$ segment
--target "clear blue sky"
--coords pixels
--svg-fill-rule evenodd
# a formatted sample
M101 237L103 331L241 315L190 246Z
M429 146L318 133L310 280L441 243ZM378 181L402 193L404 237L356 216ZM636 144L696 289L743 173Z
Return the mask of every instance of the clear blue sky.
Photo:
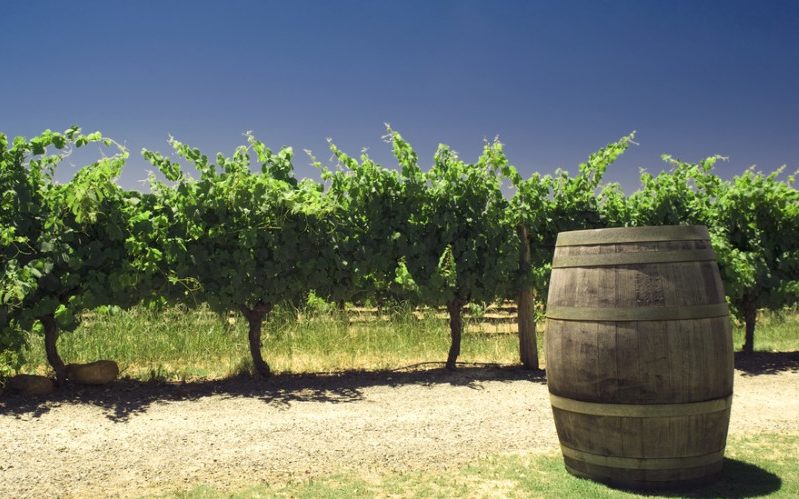
M476 158L484 138L500 137L512 162L525 174L563 167L572 171L589 153L635 129L639 145L611 168L607 177L630 189L638 185L638 167L661 170L660 154L667 153L692 161L717 153L731 158L719 171L734 174L755 163L766 172L786 163L791 171L799 168L799 7L798 1L417 1L104 1L54 2L5 0L1 5L0 130L10 135L33 135L46 128L62 129L74 123L124 141L134 153L121 182L127 187L137 186L149 167L138 154L142 146L167 152L168 133L209 153L231 152L249 129L270 146L293 145L298 153L296 164L300 175L316 175L301 150L309 147L322 159L328 159L326 136L354 155L366 146L375 158L392 166L389 147L380 141L386 121L411 141L427 167L439 141L453 146L466 161Z

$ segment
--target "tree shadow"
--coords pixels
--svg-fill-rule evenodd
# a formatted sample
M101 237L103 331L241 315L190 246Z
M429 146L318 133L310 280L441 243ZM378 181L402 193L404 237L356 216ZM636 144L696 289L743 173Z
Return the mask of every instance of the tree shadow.
M735 352L735 368L741 371L744 376L767 375L772 375L787 371L794 372L799 372L799 351L792 352L755 352L750 354L746 354L742 352Z
M350 403L365 400L363 390L370 387L397 387L409 385L430 386L446 384L480 390L484 381L497 381L508 382L525 380L542 384L547 383L543 371L525 370L519 367L481 366L473 365L450 371L443 369L417 369L426 364L417 364L392 371L351 371L335 373L282 374L266 379L245 375L222 379L180 383L162 382L146 382L125 378L101 387L68 385L49 396L34 398L7 395L0 399L0 415L24 416L38 418L55 408L67 404L83 404L101 407L109 420L123 423L135 415L145 413L153 403L197 400L211 396L256 398L273 407L287 408L296 402Z

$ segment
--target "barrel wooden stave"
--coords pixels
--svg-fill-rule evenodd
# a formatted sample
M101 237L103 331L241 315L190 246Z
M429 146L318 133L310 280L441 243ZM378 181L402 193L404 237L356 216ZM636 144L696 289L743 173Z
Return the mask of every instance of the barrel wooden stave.
M696 486L701 485L717 480L722 472L722 461L718 461L709 465L676 469L658 470L627 470L623 473L619 473L619 468L588 464L583 461L564 457L566 469L573 475L598 481L611 485L620 487L661 489Z
M715 260L671 263L637 264L628 265L562 268L553 268L547 307L565 306L615 308L620 307L665 306L683 306L724 303L724 292ZM644 252L672 249L676 246L665 243L643 243L637 244L556 248L554 257L563 256ZM679 287L678 283L693 284ZM692 244L683 246L701 246Z
M556 247L547 308L547 323L545 346L549 389L552 395L612 408L616 412L637 409L644 403L677 413L666 416L631 417L588 414L553 405L553 413L567 469L574 474L608 483L636 487L676 486L714 479L720 472L730 414L733 362L730 325L724 298L724 290L704 227L671 228L667 229L676 240L636 241L637 234L658 234L657 228L632 229L621 236L626 242L616 242L621 231L612 228L599 235L611 242L579 245L583 234L571 233L567 239L570 245ZM570 320L569 314L582 314L581 320ZM672 313L689 318L668 319ZM700 413L680 415L682 409ZM646 320L630 320L644 314ZM681 240L684 232L692 235Z
M727 422L730 415L729 409L717 412L679 417L645 418L596 416L576 413L559 409L552 408L561 445L598 456L619 456L642 459L659 459L702 456L723 451L727 432Z
M545 346L549 388L552 393L579 400L613 403L680 403L725 397L732 392L732 344L727 339L731 334L728 317L678 321L599 322L548 320ZM701 380L690 373L702 373ZM558 375L568 371L568 376ZM718 334L707 334L713 330Z

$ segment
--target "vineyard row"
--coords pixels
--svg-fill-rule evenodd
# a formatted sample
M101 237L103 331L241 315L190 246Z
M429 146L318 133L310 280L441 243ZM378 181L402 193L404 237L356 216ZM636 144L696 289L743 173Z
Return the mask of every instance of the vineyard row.
M219 314L240 313L247 322L253 364L263 376L271 373L261 349L261 327L275 305L299 305L314 296L333 303L357 305L394 302L443 308L449 319L452 340L446 366L454 369L459 352L465 305L511 300L518 304L521 363L530 368L538 367L534 317L545 299L556 236L562 231L609 227L686 224L707 226L732 311L746 324L745 351L752 351L757 308L779 308L799 301L799 196L792 176L780 171L765 175L752 169L727 180L714 171L718 155L692 164L664 155L669 170L655 175L642 171L640 189L628 195L618 185L601 181L608 167L634 142L631 134L600 149L579 166L577 172L523 176L509 162L499 141L487 142L475 162L465 162L449 146L439 146L428 169L423 169L412 146L390 127L386 138L398 163L394 168L383 167L364 153L354 158L330 143L336 164L331 168L314 159L320 179L296 179L291 147L273 151L252 135L229 156L211 156L171 138L172 155L143 149L142 154L160 175L151 174L149 193L124 189L116 182L130 154L125 147L97 132L86 134L75 126L61 133L48 131L29 139L0 137L0 375L21 366L26 331L37 330L43 335L48 359L60 381L65 378L65 366L58 353L57 336L76 327L82 312L106 305L129 307L143 302L156 306L177 302L190 307L206 304ZM72 150L98 144L104 153L63 184L53 180L56 168Z

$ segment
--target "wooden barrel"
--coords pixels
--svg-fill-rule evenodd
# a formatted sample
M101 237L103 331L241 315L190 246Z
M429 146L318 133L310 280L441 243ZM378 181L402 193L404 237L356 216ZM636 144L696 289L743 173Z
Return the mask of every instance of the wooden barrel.
M556 245L546 311L546 370L554 418L567 470L572 474L623 487L652 488L704 483L720 475L731 408L733 381L733 358L730 320L723 287L705 226L663 226L588 230L559 233Z

